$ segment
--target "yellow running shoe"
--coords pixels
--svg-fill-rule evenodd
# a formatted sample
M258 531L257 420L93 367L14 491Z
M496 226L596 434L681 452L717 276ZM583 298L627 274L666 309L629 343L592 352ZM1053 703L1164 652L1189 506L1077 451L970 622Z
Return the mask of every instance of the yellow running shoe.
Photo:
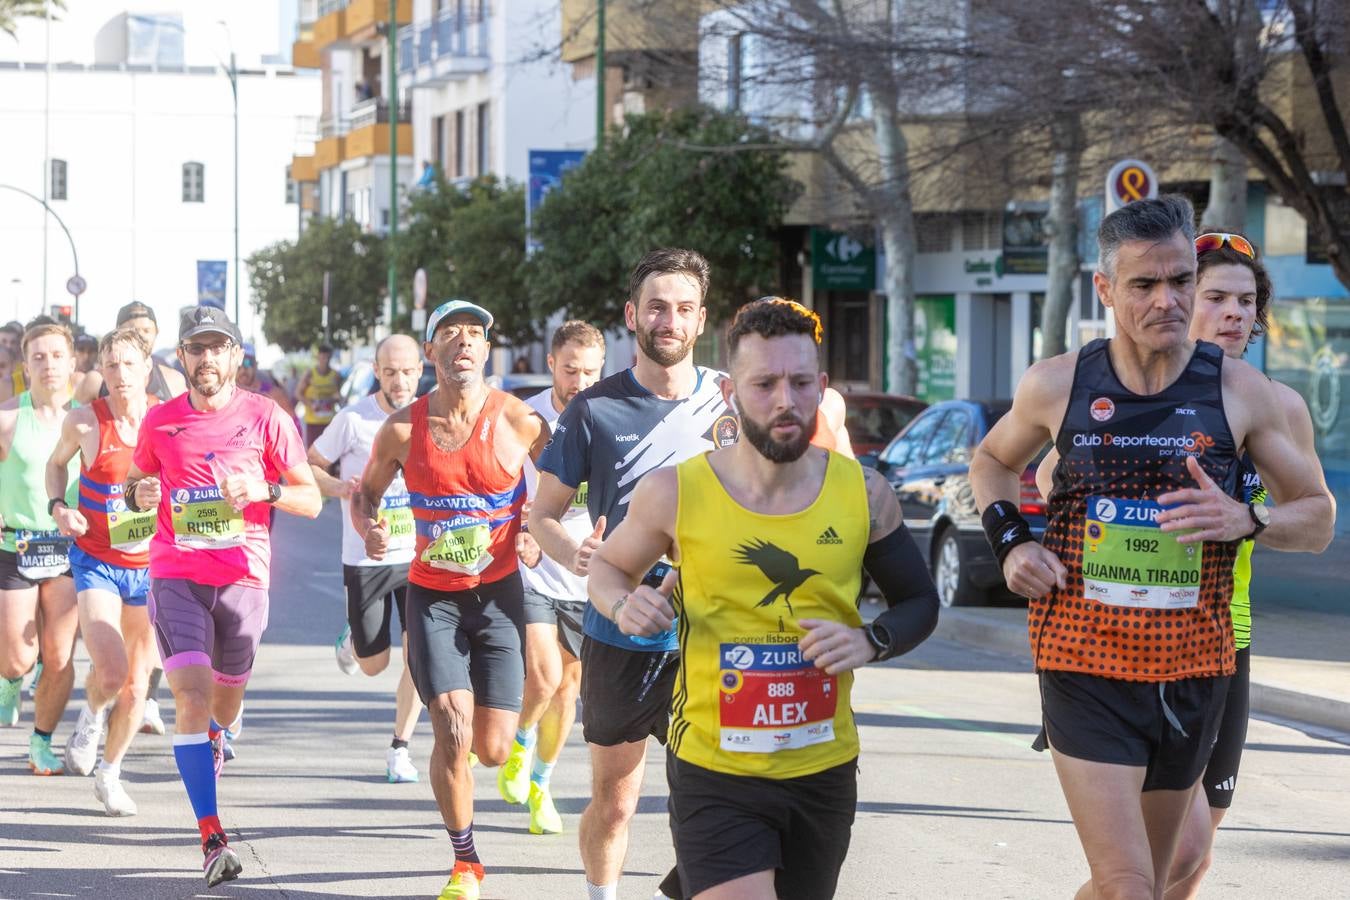
M481 866L462 861L456 861L449 880L439 895L438 900L479 900L480 894L480 884L483 878L483 870Z
M529 829L531 834L557 834L562 833L562 821L551 797L551 793L545 788L541 788L533 782L529 784L528 804L530 812L530 824Z
M506 803L517 804L525 803L530 793L530 763L531 751L517 741L513 741L509 755L500 768L497 781L500 795Z

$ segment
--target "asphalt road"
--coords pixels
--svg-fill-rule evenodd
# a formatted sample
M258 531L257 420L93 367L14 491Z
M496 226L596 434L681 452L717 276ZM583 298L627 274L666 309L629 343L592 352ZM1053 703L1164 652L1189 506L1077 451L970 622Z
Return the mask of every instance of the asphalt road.
M330 650L341 620L337 505L331 503L316 523L280 518L271 622L248 695L245 730L220 785L221 816L245 865L242 879L205 893L193 818L174 769L169 737L139 736L124 766L124 779L142 812L130 819L107 819L93 797L90 779L31 777L24 763L31 705L19 729L0 731L0 897L73 896L112 898L247 897L434 897L445 881L452 854L428 784L388 785L383 774L396 672L371 679L341 675ZM907 658L862 673L854 693L863 742L858 817L838 896L845 898L1069 897L1087 872L1048 758L1027 748L1036 730L1036 687L1024 661L935 639ZM1253 721L1236 803L1220 836L1209 897L1344 897L1350 851L1350 744L1314 737L1286 724ZM476 834L489 873L483 896L492 898L585 897L574 828L589 795L587 756L577 732L554 775L554 789L568 832L559 836L531 836L523 807L509 807L497 796L494 772L478 770ZM653 747L620 897L648 899L672 862L659 749ZM417 764L424 767L431 740L424 720L413 746ZM76 716L74 702L56 737L63 742Z

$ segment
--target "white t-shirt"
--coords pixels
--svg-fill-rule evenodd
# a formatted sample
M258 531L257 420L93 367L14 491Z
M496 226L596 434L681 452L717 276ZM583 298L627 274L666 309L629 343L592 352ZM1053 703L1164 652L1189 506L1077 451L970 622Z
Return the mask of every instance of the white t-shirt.
M378 402L378 394L371 394L358 402L340 410L313 445L325 459L338 462L340 478L344 481L361 476L370 457L376 433L388 417ZM401 473L392 481L382 500L381 513L391 516L391 528L394 532L384 560L371 560L366 556L364 542L355 531L350 518L349 499L342 499L343 521L342 561L344 565L358 566L409 565L413 557L415 536L411 533L411 511L408 492Z
M522 564L520 568L525 588L555 599L587 601L587 581L543 553L538 565L532 569ZM561 523L570 537L579 543L589 536L594 527L587 508L587 483L582 483L578 488L571 507L562 517ZM554 409L551 387L527 399L526 403L540 415L553 428L561 414ZM538 481L538 474L533 464L527 458L525 472L528 498L534 499Z

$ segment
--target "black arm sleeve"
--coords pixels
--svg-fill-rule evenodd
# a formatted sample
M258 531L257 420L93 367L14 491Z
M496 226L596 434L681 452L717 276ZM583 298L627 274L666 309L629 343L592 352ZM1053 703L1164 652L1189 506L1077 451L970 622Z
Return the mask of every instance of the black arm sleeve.
M910 651L924 641L934 630L938 620L939 602L936 588L914 540L907 527L902 523L897 529L881 539L868 545L863 558L864 568L880 590L889 608L874 620L886 629L892 640L891 649L883 659L888 659Z

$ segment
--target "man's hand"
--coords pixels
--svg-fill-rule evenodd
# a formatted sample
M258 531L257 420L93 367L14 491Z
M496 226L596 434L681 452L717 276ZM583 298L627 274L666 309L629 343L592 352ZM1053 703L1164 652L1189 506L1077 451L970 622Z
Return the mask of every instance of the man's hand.
M386 554L389 542L390 534L387 523L383 520L379 520L371 525L366 532L364 537L366 556L373 560L382 560Z
M521 563L527 567L533 569L539 564L542 553L540 547L533 537L527 532L521 531L516 537L516 553Z
M1156 520L1162 532L1189 531L1176 537L1177 542L1183 544L1204 541L1229 542L1244 538L1254 530L1254 523L1247 506L1223 491L1202 469L1195 457L1187 456L1186 467L1200 488L1181 489L1162 494L1156 499L1160 505L1172 507L1161 511Z
M670 629L676 616L669 599L678 581L678 571L672 568L657 588L641 585L628 594L620 603L620 608L616 623L622 633L632 636L648 637Z
M597 519L593 532L578 547L568 568L575 574L581 577L588 576L591 557L602 542L606 525L606 517L602 515Z
M797 622L809 632L799 640L799 647L804 659L813 661L816 667L831 675L835 675L861 667L871 661L876 656L876 650L868 639L862 628L851 627L841 622L815 619L802 619Z
M157 508L161 499L161 484L159 478L152 476L148 476L138 481L134 487L133 506L136 510L146 511Z
M54 507L53 518L57 525L60 534L69 537L81 537L88 531L88 523L84 516L77 510L64 505Z
M1057 586L1063 590L1067 585L1067 571L1057 556L1037 541L1030 541L1015 546L1003 560L1003 574L1008 588L1018 595L1038 600L1047 595Z
M242 510L251 503L267 501L269 497L266 481L237 473L227 475L220 486L221 491L225 499L237 510Z
M342 491L340 495L341 499L350 499L361 490L361 480L360 476L353 476L342 483Z

